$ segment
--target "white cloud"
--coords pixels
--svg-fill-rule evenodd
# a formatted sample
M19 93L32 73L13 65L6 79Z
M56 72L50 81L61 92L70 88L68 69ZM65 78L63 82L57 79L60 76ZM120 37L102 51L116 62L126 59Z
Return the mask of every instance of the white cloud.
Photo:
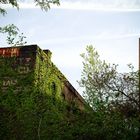
M140 11L140 0L123 0L105 0L107 1L101 0L70 0L60 0L60 6L53 5L51 6L52 8L63 9L80 10L89 10L106 11L136 11ZM39 6L36 6L36 5L33 0L25 0L21 2L19 2L19 4L20 8L27 9L39 8ZM13 8L9 5L1 5L7 8Z
M108 40L109 39L123 39L133 37L139 37L140 35L140 33L129 33L119 34L115 34L107 32L104 32L94 37L94 39Z
M75 1L66 1L66 0L62 2L60 7L57 8L67 9L80 10L92 10L107 11L140 11L140 5L137 5L134 0L134 2L129 2L131 1L127 2L126 0L122 2L123 1L117 0L111 1L107 0L105 1L99 0L97 1L93 0L89 0L85 2L79 0Z
M89 35L85 36L70 37L56 38L52 38L48 39L48 38L45 40L38 40L37 42L42 45L48 44L52 45L50 44L66 44L72 42L88 41L97 40L115 40L120 39L131 38L135 37L139 38L140 37L140 33L129 33L117 34L113 34L113 31L112 33L110 32L101 32L101 33L96 35L90 36L92 35L88 36Z
M88 4L90 5L94 5L96 7L100 7L104 6L102 7L115 8L140 8L140 0L61 0L61 2L74 3L82 3L84 5Z

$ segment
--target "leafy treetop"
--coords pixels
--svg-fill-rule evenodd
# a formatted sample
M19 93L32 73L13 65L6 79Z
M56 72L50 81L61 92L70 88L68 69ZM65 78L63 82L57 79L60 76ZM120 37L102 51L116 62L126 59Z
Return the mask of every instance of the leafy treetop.
M59 0L33 0L36 5L36 6L40 6L41 9L46 11L51 8L51 4L57 5L61 5L60 4ZM0 3L3 4L8 4L12 5L12 6L17 8L18 10L19 8L19 2L22 0L0 0ZM6 14L6 10L0 7L0 13L4 15Z

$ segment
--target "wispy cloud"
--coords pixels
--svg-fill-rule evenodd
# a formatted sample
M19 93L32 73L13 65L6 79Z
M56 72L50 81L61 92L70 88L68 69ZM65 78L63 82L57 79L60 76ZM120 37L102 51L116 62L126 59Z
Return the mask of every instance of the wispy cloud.
M119 34L115 34L115 36L112 32L112 34L108 32L101 32L103 33L99 34L93 38L96 39L106 40L113 39L122 39L135 37L139 37L140 35L140 33L129 33Z
M41 40L37 41L40 42L38 43L42 45L47 44L55 44L53 43L57 44L60 44L72 42L88 41L97 40L114 40L123 39L137 37L139 38L140 37L140 33L130 33L118 34L114 35L113 33L109 32L103 32L101 33L96 35L90 36L92 35L88 36L89 35L85 36L70 37L62 38L52 38L45 40Z

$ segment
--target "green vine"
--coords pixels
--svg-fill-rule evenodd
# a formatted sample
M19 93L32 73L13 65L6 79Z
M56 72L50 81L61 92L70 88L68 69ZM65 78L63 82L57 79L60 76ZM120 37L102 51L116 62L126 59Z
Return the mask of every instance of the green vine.
M25 54L15 57L0 57L0 138L3 140L66 140L64 139L73 140L82 140L86 139L90 140L95 139L104 139L102 140L115 139L125 140L127 139L131 140L136 139L137 133L139 127L139 123L136 119L128 121L128 122L118 114L114 112L106 115L107 112L104 111L100 112L94 112L91 110L79 111L73 99L71 103L65 101L62 96L62 90L66 79L64 76L50 60L50 53L46 53L37 47L34 46L34 52L28 51L32 49L27 50L21 47L21 49ZM25 62L27 57L27 63Z
M67 109L68 105L62 96L63 83L66 79L52 62L51 63L50 56L49 52L48 55L41 50L38 47L35 56L31 51L27 56L33 60L23 64L24 60L22 57L23 62L20 62L20 57L0 57L0 112L2 113L0 116L0 123L2 127L0 129L0 136L2 139L19 140L17 139L23 140L38 139L42 140L50 139L61 139L65 136L64 134L66 131L68 126L67 125L69 121L70 117Z

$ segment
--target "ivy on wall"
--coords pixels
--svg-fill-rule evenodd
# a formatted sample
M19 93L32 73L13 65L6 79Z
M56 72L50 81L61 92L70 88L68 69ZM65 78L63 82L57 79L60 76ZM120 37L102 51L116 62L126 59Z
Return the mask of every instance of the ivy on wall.
M50 54L45 54L41 49L37 48L35 54L29 51L27 57L22 56L14 57L0 57L0 139L5 140L66 140L64 139L73 140L109 140L113 139L126 140L131 140L136 139L136 128L138 128L139 122L130 119L133 123L126 122L124 118L118 114L112 112L111 114L106 114L107 112L103 111L98 112L94 112L90 110L79 111L73 101L70 105L63 100L62 93L63 84L66 79L50 60ZM134 128L132 131L128 128Z
M66 79L65 78L50 60L50 56L44 53L41 49L37 48L36 55L31 54L27 57L29 61L29 58L33 59L26 64L24 59L19 57L0 57L0 126L1 124L0 131L0 138L7 140L29 140L33 139L36 140L49 139L53 140L57 139L61 139L72 136L72 134L69 128L72 127L70 121L75 116L73 112L69 113L67 109L68 103L66 103L62 97L62 93L63 83Z
M51 96L53 95L52 91L55 92L55 95L57 99L60 99L63 86L63 82L62 81L59 77L60 73L56 68L52 62L51 62L49 54L48 55L43 52L43 51L38 48L37 55L36 55L35 72L35 86L39 88L38 89L39 91L47 94ZM55 89L56 90L52 89L55 85ZM54 84L54 86L51 85Z

